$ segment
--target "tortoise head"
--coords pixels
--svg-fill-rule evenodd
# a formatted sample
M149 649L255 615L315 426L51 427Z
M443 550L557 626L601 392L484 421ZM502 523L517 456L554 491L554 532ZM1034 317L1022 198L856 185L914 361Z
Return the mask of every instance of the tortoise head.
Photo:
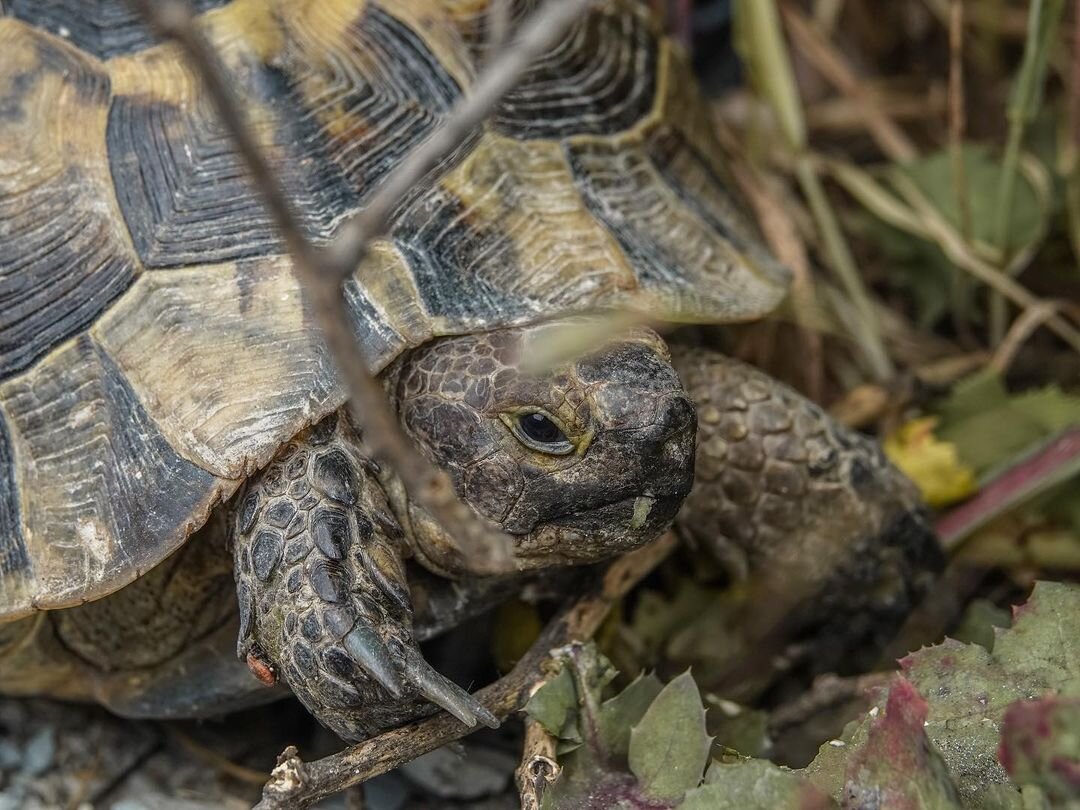
M642 328L537 374L523 370L521 361L552 335L546 326L439 339L420 348L405 360L396 389L403 424L434 461L452 474L460 494L476 511L515 538L515 551L520 568L596 561L639 546L659 535L671 522L692 484L696 429L695 409L671 364L666 345L656 333ZM439 545L438 541L418 533L417 544ZM437 550L421 547L421 553L444 558Z

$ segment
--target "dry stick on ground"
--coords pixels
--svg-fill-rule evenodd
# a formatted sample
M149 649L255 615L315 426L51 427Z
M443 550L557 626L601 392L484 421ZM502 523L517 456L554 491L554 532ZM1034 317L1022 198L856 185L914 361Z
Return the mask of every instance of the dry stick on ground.
M294 272L303 286L316 321L347 386L352 413L377 457L390 464L410 494L453 534L460 547L462 568L477 574L499 574L513 570L512 540L477 517L457 496L449 476L426 461L402 431L378 380L372 375L353 333L342 286L364 259L371 242L383 232L394 209L407 194L437 168L484 121L505 93L512 88L532 62L558 41L572 22L584 12L593 0L550 0L526 21L511 46L494 58L472 87L429 138L406 156L360 212L345 222L327 247L316 247L305 236L291 204L258 145L244 113L244 107L220 59L200 31L189 0L129 0L160 35L177 42L199 74L223 124L233 140L292 257Z
M270 810L303 808L321 799L384 773L421 755L467 735L473 731L447 713L392 730L326 758L306 763L300 760L294 746L285 750L266 785L256 810ZM617 560L608 567L597 587L583 596L549 623L526 654L506 676L476 693L476 697L500 720L523 708L536 683L544 678L553 661L551 651L575 640L584 640L594 635L614 605L671 552L676 543L674 535L669 534Z

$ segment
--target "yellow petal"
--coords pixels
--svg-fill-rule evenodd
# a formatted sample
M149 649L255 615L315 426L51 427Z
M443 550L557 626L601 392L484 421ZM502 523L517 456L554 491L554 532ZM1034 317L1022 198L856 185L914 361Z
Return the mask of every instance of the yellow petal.
M972 469L960 461L956 448L952 443L939 441L933 433L938 420L932 416L908 421L884 441L884 450L889 457L918 487L930 506L939 507L964 499L976 491L975 477Z

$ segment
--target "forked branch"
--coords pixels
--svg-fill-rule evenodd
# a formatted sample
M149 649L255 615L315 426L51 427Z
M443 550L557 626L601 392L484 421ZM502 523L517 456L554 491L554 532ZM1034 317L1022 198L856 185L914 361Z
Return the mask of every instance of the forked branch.
M304 808L321 799L382 774L421 755L467 735L472 730L445 712L436 716L395 729L322 759L306 763L301 761L295 748L287 748L264 788L262 798L255 810ZM521 709L530 695L534 684L543 679L554 660L550 652L575 640L585 640L594 635L613 606L667 556L677 543L671 533L613 562L596 587L551 621L525 655L506 676L477 693L476 697L500 720Z
M129 0L160 35L177 42L201 78L223 124L231 136L292 257L295 274L303 286L316 321L348 388L351 410L376 455L391 465L412 497L450 531L459 544L462 568L477 574L498 574L514 570L510 538L479 518L459 500L448 475L429 464L403 432L353 333L342 286L364 258L372 240L382 234L394 209L407 192L426 179L481 124L534 60L554 45L593 0L549 0L525 22L508 47L490 61L469 92L461 98L439 127L392 171L364 209L345 222L329 245L318 248L304 235L296 213L249 127L242 100L237 94L222 61L201 32L189 0Z

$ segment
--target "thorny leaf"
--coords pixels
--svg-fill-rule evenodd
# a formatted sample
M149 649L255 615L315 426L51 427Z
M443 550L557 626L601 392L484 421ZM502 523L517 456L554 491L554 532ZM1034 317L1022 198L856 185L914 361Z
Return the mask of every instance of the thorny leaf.
M1005 713L999 759L1017 785L1036 785L1053 803L1080 802L1080 699L1048 696L1040 699L1013 703Z
M926 737L940 752L965 807L1023 808L997 756L1004 713L1013 702L1049 694L1065 697L1080 696L1080 598L1080 587L1041 581L1026 604L1014 610L1014 627L996 631L992 652L978 645L966 645L953 640L914 653L901 661L907 681L927 701ZM824 745L806 771L817 786L835 796L841 795L850 763L867 746L875 722L871 716L849 726L840 740Z
M956 640L966 643L978 644L989 651L993 651L995 628L1008 628L1011 624L1011 613L988 600L979 598L969 603L958 625L951 634Z
M708 718L708 731L714 738L714 752L718 746L746 757L760 757L767 756L772 746L772 741L769 735L769 715L767 711L745 707L730 700L719 698L714 695L706 695L706 704L709 708Z
M598 725L601 745L614 761L625 762L629 752L631 733L631 729L639 722L646 711L663 689L663 685L653 673L641 675L620 693L601 704Z
M713 761L706 775L705 784L688 792L679 810L829 810L837 807L836 803L824 794L802 775L764 760L742 759L730 763Z
M564 655L564 670L544 688L553 690L546 699L539 690L536 719L548 714L548 721L565 729L580 729L583 742L569 754L560 754L561 778L546 792L543 806L551 810L594 808L647 808L655 810L677 806L688 788L700 783L711 740L705 735L704 711L697 688L687 672L664 687L653 674L640 677L618 695L601 703L601 694L611 679L611 665L591 645L573 645ZM562 715L568 705L569 715ZM568 701L567 684L571 693Z
M959 797L940 754L927 737L924 726L929 710L928 704L907 679L898 678L890 690L884 713L871 721L865 743L849 758L841 803L843 808L853 810L868 807L894 807L909 810L960 810Z
M973 470L960 461L956 448L952 443L940 441L933 433L938 421L932 417L925 417L909 421L884 440L884 449L889 458L910 478L916 483L927 502L932 506L943 506L966 498L976 490Z
M703 770L708 760L711 738L707 735L705 713L697 685L687 671L666 685L631 732L628 758L630 769L638 779L644 793L649 797L662 800L675 800L700 783Z

